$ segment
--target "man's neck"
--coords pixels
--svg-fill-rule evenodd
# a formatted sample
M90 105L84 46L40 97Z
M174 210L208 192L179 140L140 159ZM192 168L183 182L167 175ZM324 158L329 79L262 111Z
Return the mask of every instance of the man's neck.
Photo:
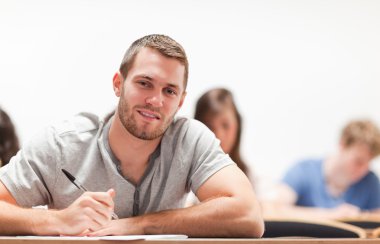
M161 140L161 137L153 140L143 140L136 137L129 133L124 127L121 122L117 112L116 112L112 121L109 132L108 136L110 148L116 157L120 162L122 170L123 175L135 183L138 183L143 175L147 167L150 155L155 151Z

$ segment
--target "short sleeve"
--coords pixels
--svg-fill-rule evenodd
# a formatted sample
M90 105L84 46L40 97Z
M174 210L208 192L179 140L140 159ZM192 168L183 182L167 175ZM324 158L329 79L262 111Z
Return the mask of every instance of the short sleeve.
M224 153L220 146L220 141L215 137L214 133L210 131L207 127L198 121L192 120L187 133L191 138L189 141L192 145L188 145L194 148L188 151L194 155L186 155L192 158L192 164L190 168L189 178L189 182L191 190L196 193L198 189L207 179L220 170L225 167L234 164L233 160L228 155Z
M6 166L0 169L0 179L2 182L10 192L20 206L27 207L50 204L52 200L50 192L53 190L56 180L57 168L57 162L59 161L60 155L57 142L53 128L50 127L46 129L33 138L30 142L26 143L22 148L10 161Z
M370 191L368 204L367 209L369 210L373 210L380 209L380 184L379 180L375 174L374 173L370 173L369 182L367 189L371 189Z
M289 169L286 173L282 180L282 182L289 186L291 188L295 191L298 197L302 195L305 187L306 186L308 181L306 176L305 175L305 170L303 166L303 162L299 163L298 163Z

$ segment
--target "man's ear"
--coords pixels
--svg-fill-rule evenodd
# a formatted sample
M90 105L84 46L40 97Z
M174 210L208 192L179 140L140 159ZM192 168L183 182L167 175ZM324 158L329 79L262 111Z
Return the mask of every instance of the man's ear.
M123 83L123 79L122 75L118 72L116 72L113 78L113 88L116 96L119 97L121 96L122 87Z

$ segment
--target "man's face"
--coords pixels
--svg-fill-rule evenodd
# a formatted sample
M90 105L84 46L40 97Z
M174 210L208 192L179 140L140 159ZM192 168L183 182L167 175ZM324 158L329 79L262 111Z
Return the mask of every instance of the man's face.
M357 182L369 172L370 163L372 159L372 155L368 146L364 144L355 144L348 147L341 146L340 151L340 156L341 172L344 172L347 180L352 184Z
M148 48L143 48L136 56L133 64L124 82L117 83L118 75L121 81L122 78L120 74L115 75L114 80L114 88L117 96L121 95L118 106L118 114L122 124L129 133L138 138L145 140L152 140L161 137L172 121L176 113L182 105L185 96L184 85L184 77L185 67L178 60L171 58L167 58L154 49Z

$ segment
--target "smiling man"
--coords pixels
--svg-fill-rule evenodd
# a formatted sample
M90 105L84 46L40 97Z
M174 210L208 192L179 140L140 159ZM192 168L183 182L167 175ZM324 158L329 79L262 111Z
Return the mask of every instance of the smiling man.
M8 165L0 170L0 234L71 235L87 235L91 236L110 235L182 233L194 237L261 237L264 228L259 205L251 185L246 177L223 151L213 133L202 124L191 119L175 117L176 112L180 109L185 99L188 74L188 62L184 49L175 40L163 35L149 35L136 40L127 51L119 70L113 77L113 89L119 101L116 111L103 119L91 114L83 113L65 122L48 128L38 135L19 152ZM61 173L62 168L76 176L77 180L90 191L83 194ZM191 189L202 202L189 208L183 208L187 194ZM45 204L49 205L49 210L31 209L30 207ZM121 218L117 220L110 219L113 211Z

